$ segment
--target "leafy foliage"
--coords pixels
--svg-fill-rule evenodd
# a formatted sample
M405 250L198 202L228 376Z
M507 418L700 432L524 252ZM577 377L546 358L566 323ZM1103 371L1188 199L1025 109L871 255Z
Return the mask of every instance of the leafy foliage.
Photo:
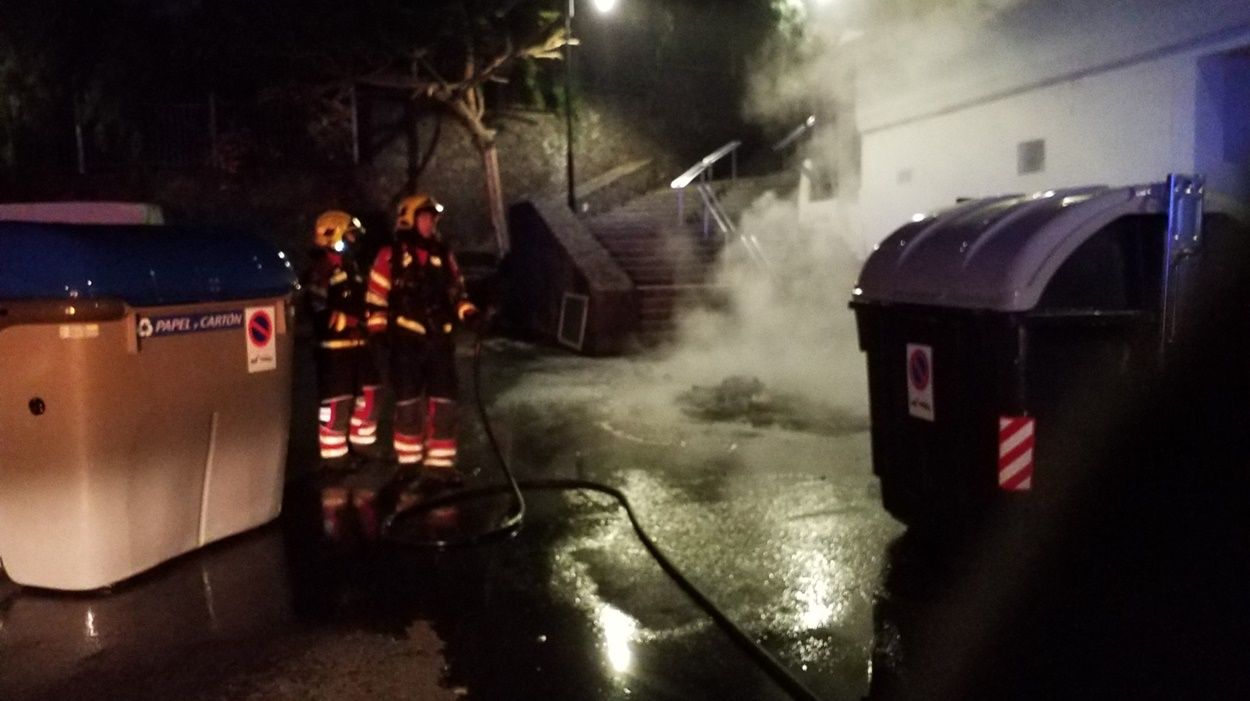
M561 58L568 37L564 30L564 0L145 0L0 0L0 165L14 165L21 140L43 129L64 127L76 110L93 144L123 151L139 151L147 113L158 103L202 101L211 91L224 101L261 99L275 116L275 144L299 135L325 154L341 154L350 123L349 86L368 86L408 97L422 110L440 110L466 127L480 145L491 143L490 108L511 104L562 107L559 72L542 64ZM646 85L660 85L673 76L662 72L701 60L742 70L748 46L785 19L786 0L737 0L731 13L720 0L625 0L622 4L650 17L640 40L661 60L639 67Z

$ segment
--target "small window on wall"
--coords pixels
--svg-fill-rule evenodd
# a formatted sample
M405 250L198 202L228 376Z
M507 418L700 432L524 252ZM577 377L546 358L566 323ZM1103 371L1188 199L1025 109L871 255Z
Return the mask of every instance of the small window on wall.
M1045 140L1037 139L1018 143L1017 149L1017 165L1018 175L1041 172L1045 169Z

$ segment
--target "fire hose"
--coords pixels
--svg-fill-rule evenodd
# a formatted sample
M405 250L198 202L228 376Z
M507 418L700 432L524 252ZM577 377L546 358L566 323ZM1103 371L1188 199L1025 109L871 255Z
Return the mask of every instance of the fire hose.
M499 445L481 393L481 377L484 331L479 331L475 338L472 359L473 395L476 410L495 460L506 483L464 489L420 501L407 508L388 515L383 522L381 530L384 540L392 546L403 548L443 550L476 546L512 537L522 529L526 515L525 492L548 491L573 491L594 492L611 497L624 511L639 541L668 577L760 668L793 699L814 701L819 698L766 649L745 632L684 575L646 532L625 493L610 485L586 479L561 478L517 480ZM405 521L439 509L501 494L511 495L510 509L497 525L484 531L452 537L411 539L403 537L398 526Z

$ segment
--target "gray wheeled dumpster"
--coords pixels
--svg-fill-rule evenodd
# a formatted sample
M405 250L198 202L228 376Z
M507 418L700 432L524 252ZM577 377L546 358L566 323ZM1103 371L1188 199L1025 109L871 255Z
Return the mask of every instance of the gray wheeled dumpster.
M9 577L23 585L69 590L88 590L108 586L191 550L271 521L280 511L290 407L292 334L288 332L294 276L282 252L251 234L205 228L0 222L0 501L0 558Z
M1147 469L1159 456L1160 434L1178 445L1180 428L1199 409L1192 404L1245 385L1246 362L1236 360L1250 317L1243 298L1231 303L1232 288L1243 285L1250 240L1234 212L1211 205L1198 179L1174 176L1164 183L1122 188L1092 187L975 200L907 224L885 239L867 260L852 302L869 376L874 471L880 477L885 508L905 523L947 523L997 507L1022 508L1062 497L1110 463L1123 468L1124 489L1148 481ZM1146 406L1163 395L1163 377L1183 375L1190 385L1188 406Z

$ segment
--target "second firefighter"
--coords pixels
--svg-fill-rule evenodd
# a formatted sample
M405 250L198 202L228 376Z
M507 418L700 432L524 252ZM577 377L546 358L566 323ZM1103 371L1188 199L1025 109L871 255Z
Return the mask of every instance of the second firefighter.
M479 312L468 298L464 280L453 253L438 235L437 226L444 207L427 194L407 196L399 202L395 225L395 243L380 250L370 270L367 299L370 309L367 323L370 334L388 333L390 338L391 380L396 400L393 427L393 445L401 469L414 470L424 464L426 477L458 483L456 467L458 426L456 400L458 389L453 333L458 323L474 323Z
M346 465L350 447L359 450L376 442L379 378L367 342L365 330L366 296L364 272L355 255L363 230L359 221L345 212L332 209L319 216L315 225L312 264L306 279L313 314L319 394L319 432L320 454L326 466Z

